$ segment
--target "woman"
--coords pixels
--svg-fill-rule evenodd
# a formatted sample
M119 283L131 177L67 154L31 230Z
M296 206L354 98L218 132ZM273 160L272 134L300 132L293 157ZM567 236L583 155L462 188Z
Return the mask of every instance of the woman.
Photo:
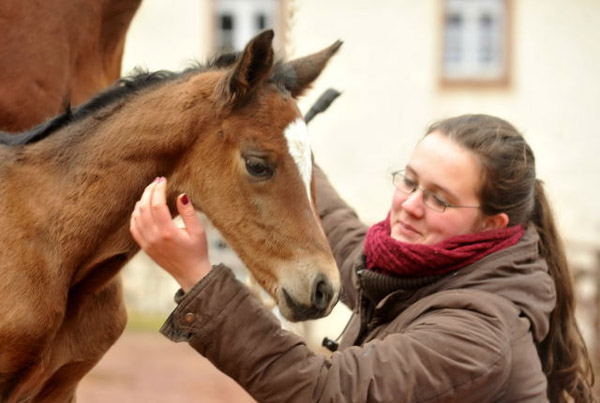
M318 169L316 173L317 207L343 278L343 301L355 312L343 335L339 350L329 358L313 354L298 337L281 330L277 321L224 266L211 267L207 257L205 237L185 194L176 203L187 229L177 230L172 223L164 202L166 180L157 180L146 189L132 216L131 231L138 244L183 287L177 296L179 304L160 331L175 341L186 341L261 402L324 401L357 402L412 402L447 401L466 402L553 401L593 402L591 365L574 317L573 289L564 253L540 180L536 180L534 155L522 136L506 121L486 115L466 115L434 123L416 148L404 171L393 174L396 189L387 218L368 229L339 197ZM162 239L164 231L172 235Z

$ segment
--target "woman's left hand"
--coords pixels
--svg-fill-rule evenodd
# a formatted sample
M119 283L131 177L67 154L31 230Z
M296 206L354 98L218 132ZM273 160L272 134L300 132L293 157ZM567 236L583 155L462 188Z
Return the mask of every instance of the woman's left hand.
M182 194L177 198L177 209L183 220L186 228L180 228L175 225L166 204L166 194L167 182L165 178L157 178L154 182L147 186L141 198L136 205L130 221L130 231L134 239L140 246L156 263L173 276L185 293L206 275L211 269L208 253L206 234L186 194Z

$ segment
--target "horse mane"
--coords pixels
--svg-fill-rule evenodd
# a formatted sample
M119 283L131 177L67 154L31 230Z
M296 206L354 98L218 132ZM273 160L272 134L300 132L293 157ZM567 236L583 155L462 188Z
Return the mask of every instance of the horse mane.
M35 127L29 131L18 134L13 134L0 131L0 144L11 146L25 145L37 142L66 126L90 116L102 109L117 102L128 98L144 89L159 86L186 75L229 67L237 60L239 53L223 53L203 64L195 62L190 67L180 72L173 72L163 70L152 72L138 68L134 69L131 75L117 80L114 85L96 95L87 102L73 109L67 101L66 112Z

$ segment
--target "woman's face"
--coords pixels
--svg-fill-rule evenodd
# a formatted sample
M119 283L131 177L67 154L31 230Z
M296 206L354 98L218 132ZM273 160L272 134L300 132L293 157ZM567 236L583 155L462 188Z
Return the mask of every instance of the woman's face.
M480 206L477 194L480 186L481 170L480 164L475 154L459 145L448 137L437 132L433 132L422 139L415 149L404 173L411 182L417 183L419 188L433 192L435 196L451 204L469 206ZM431 245L443 241L453 236L476 232L485 229L486 223L479 208L447 208L443 213L434 210L424 205L422 189L409 194L396 190L392 203L390 216L391 236L398 241Z

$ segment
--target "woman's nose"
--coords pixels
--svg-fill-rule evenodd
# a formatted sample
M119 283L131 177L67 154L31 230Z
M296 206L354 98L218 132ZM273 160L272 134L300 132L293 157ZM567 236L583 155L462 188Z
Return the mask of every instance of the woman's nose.
M416 189L413 193L408 194L404 194L405 199L402 203L402 209L411 214L417 216L423 215L425 207L423 197L423 193L420 189Z

